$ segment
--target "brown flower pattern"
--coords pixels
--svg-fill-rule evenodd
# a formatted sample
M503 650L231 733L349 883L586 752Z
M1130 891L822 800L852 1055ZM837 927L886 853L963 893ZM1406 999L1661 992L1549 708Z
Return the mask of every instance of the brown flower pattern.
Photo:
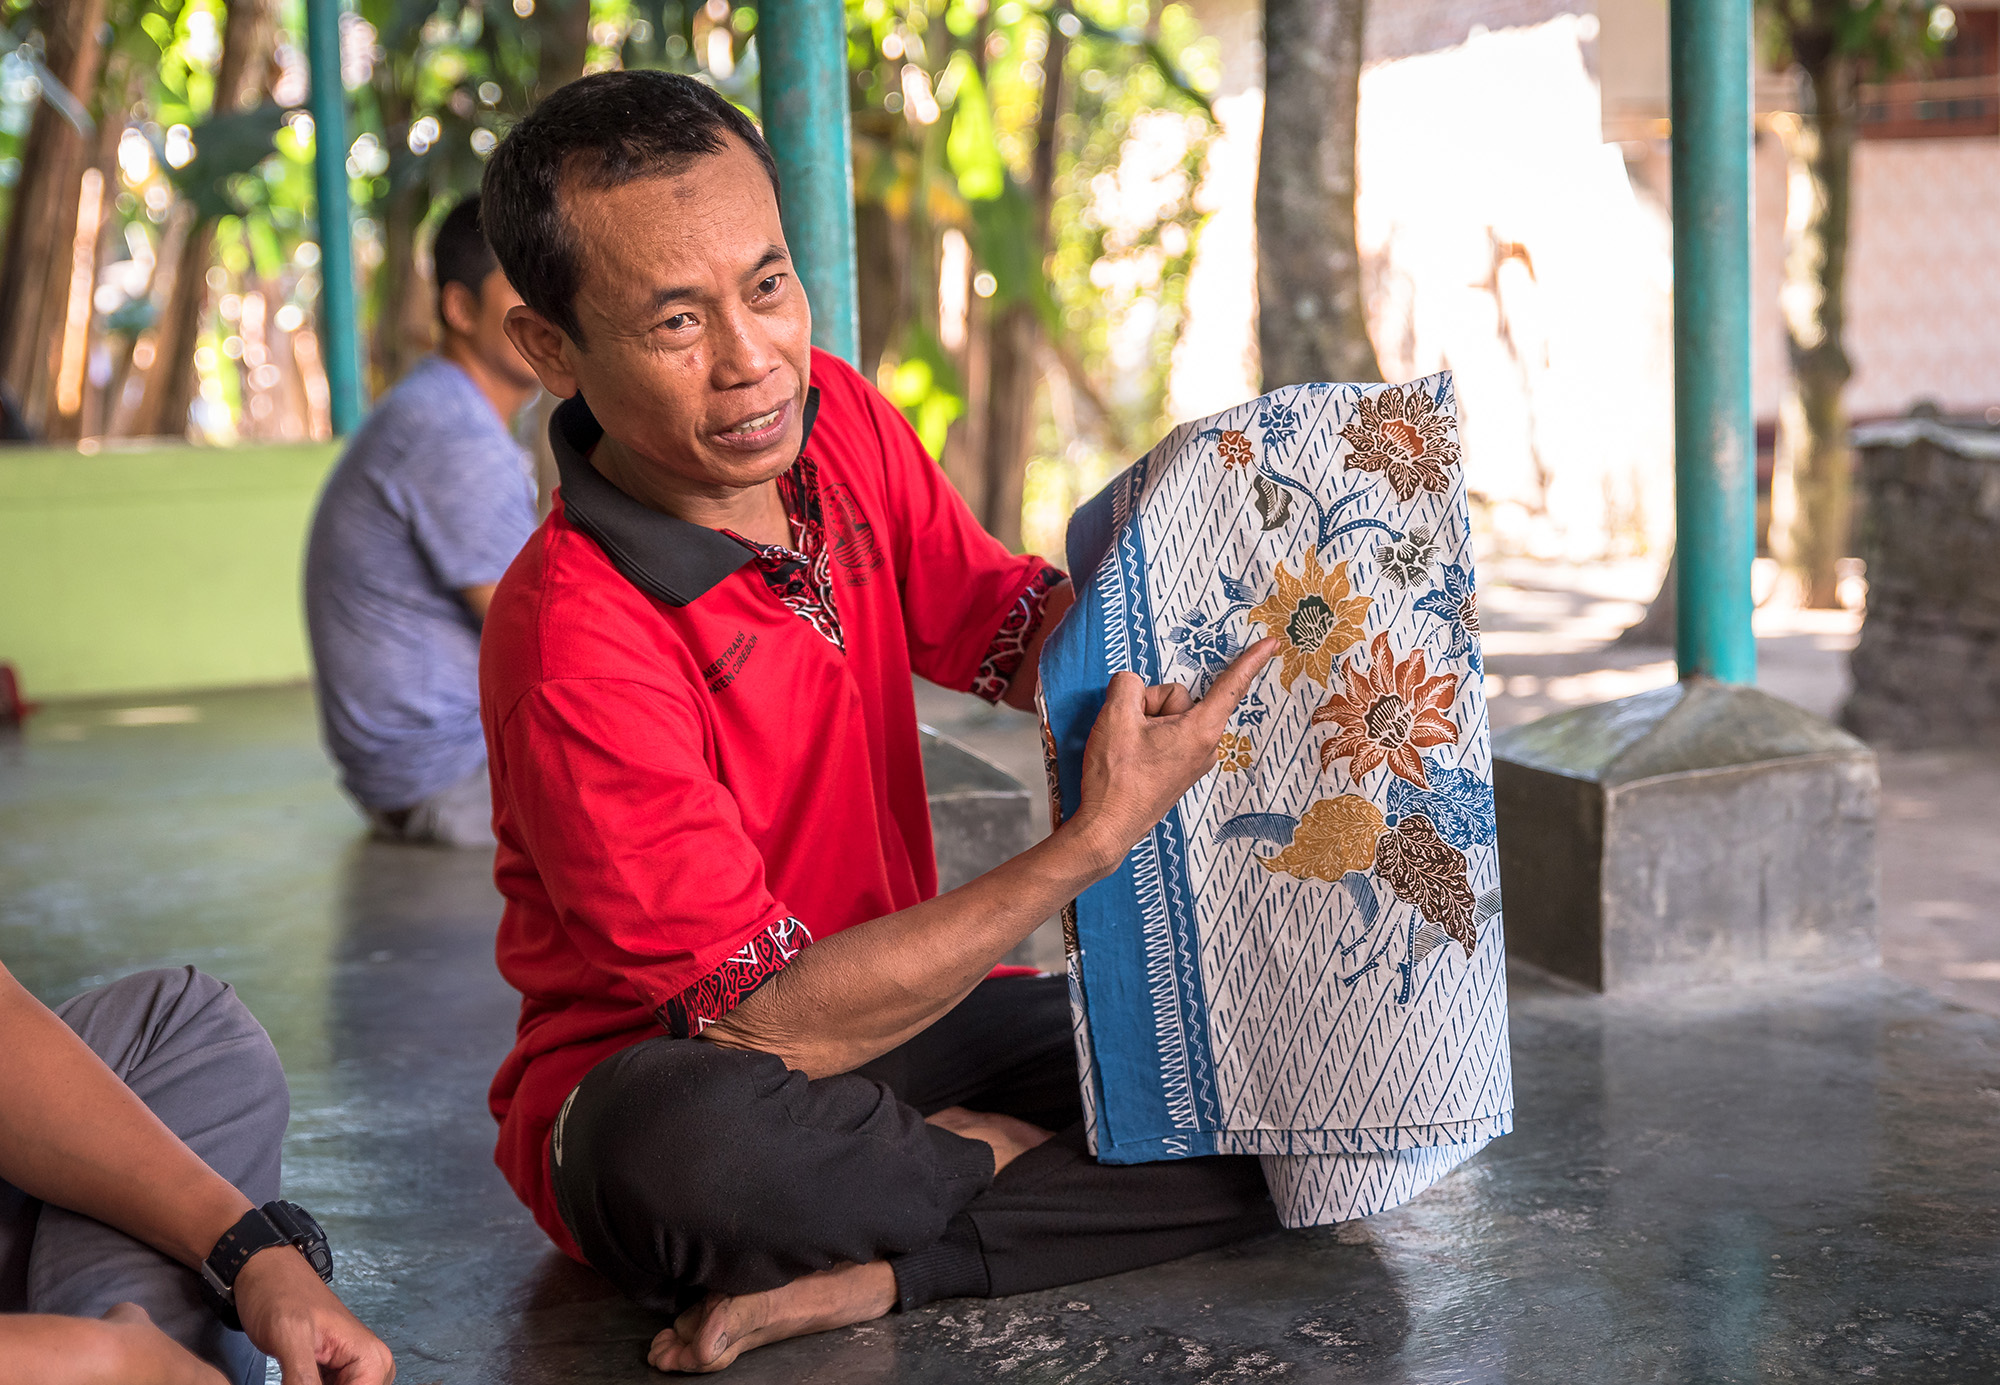
M1240 772L1248 770L1255 764L1254 745L1249 736L1236 732L1224 732L1217 746L1217 759L1219 767L1225 772Z
M1254 459L1253 445L1247 434L1238 430L1224 430L1217 443L1218 454L1225 469L1235 469L1250 465Z
M1305 551L1299 576L1288 572L1281 559L1275 568L1275 590L1261 603L1245 613L1245 621L1262 624L1279 639L1282 655L1280 682L1288 692L1302 672L1309 680L1327 685L1335 657L1364 637L1364 618L1373 598L1353 594L1344 560L1323 571L1314 550Z
M1395 828L1382 835L1375 849L1375 870L1401 900L1415 907L1427 921L1437 926L1462 946L1468 959L1476 949L1475 898L1469 886L1466 855L1440 838L1428 817L1418 814L1403 818Z
M1309 719L1312 725L1333 724L1337 733L1321 746L1320 759L1322 771L1341 758L1350 758L1350 772L1356 782L1385 762L1394 773L1420 788L1428 788L1420 749L1458 742L1460 732L1447 714L1456 696L1458 678L1450 673L1429 677L1425 653L1420 648L1399 662L1394 655L1386 631L1375 635L1367 667L1354 660L1342 666L1344 689L1331 694Z
M1378 807L1359 795L1346 794L1312 803L1302 816L1289 845L1275 856L1259 858L1262 865L1272 873L1283 872L1299 878L1338 882L1348 871L1365 871L1376 862L1377 842L1384 832L1384 815Z
M1354 416L1341 430L1350 450L1345 467L1384 475L1402 502L1411 501L1420 489L1441 494L1449 488L1447 469L1460 464L1460 450L1450 414L1440 409L1428 391L1413 387L1390 387L1359 399Z

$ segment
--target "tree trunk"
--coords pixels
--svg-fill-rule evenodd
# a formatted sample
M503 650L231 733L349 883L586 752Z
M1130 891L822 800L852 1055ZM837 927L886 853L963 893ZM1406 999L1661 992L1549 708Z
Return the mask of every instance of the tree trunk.
M1788 160L1787 212L1781 304L1791 369L1781 404L1772 493L1772 550L1809 608L1837 606L1835 564L1848 550L1851 520L1848 426L1841 394L1852 370L1844 351L1844 282L1848 248L1856 73L1853 58L1829 51L1800 49L1802 112L1779 126Z
M117 194L117 151L125 130L127 113L138 94L134 64L122 53L107 60L97 127L87 168L97 169L97 185L88 226L83 222L84 198L80 196L77 212L72 215L71 255L67 274L59 270L51 279L61 280L61 318L57 326L54 388L46 415L49 439L68 442L86 436L94 411L88 407L95 390L87 383L95 313L90 304L100 275L109 229L117 222L112 208ZM80 320L70 321L71 306L80 309ZM88 176L80 173L80 186Z
M881 202L864 202L856 206L860 372L872 380L886 352L900 340L911 318L909 259L910 226L908 219L896 219Z
M69 276L49 273L53 266L70 264L81 176L90 156L90 141L44 99L35 105L14 190L5 248L0 254L0 385L25 411L30 425L39 432L46 418L46 385L58 346L67 294L54 295L51 280ZM82 107L91 105L102 64L103 0L71 0L45 9L45 64ZM52 298L58 318L47 316ZM45 388L35 389L38 376Z
M1677 615L1677 558L1670 554L1670 559L1658 591L1639 620L1623 631L1611 642L1613 647L1676 647L1678 640Z
M1312 381L1380 381L1381 372L1367 329L1355 224L1355 144L1365 0L1265 0L1265 97L1255 209L1258 248L1259 336L1263 390Z
M1020 545L1025 472L1032 446L1038 373L1035 347L1039 330L1031 304L1015 302L1000 310L993 320L989 345L988 411L986 422L985 474L982 479L980 519L986 528L1011 549Z
M167 302L155 329L155 354L134 423L135 431L143 435L184 435L189 427L189 414L199 383L192 359L206 314L214 230L211 222L193 223L182 243ZM231 113L253 106L263 94L276 35L272 0L231 0L228 7L210 117Z
M582 76L588 53L590 19L589 0L541 0L534 13L539 43L536 84L532 99L538 101L560 87Z
M1039 368L1036 348L1041 328L1032 301L1021 299L1008 303L993 315L987 350L989 365L985 430L985 472L979 516L987 529L1011 548L1020 547L1025 472L1032 449ZM1057 130L1062 102L1067 40L1055 23L1048 26L1048 48L1043 60L1044 82L1036 127L1036 142L1028 192L1033 208L1033 263L1039 267L1046 257L1057 157Z
M373 329L370 356L370 394L377 397L395 384L412 363L432 346L433 297L417 260L417 233L432 204L430 186L420 181L391 191L379 208L382 230L383 259L373 272L370 290ZM386 141L406 141L415 108L409 82L417 75L398 62L377 65L373 83Z
M965 386L965 412L949 431L943 454L939 459L949 479L976 516L984 513L986 466L993 316L988 300L971 293L968 282L965 344L958 358L960 376Z
M375 271L372 285L374 332L372 356L372 393L378 396L396 383L410 366L434 346L435 294L417 259L417 232L433 204L428 185L418 184L392 193L382 207L384 258Z

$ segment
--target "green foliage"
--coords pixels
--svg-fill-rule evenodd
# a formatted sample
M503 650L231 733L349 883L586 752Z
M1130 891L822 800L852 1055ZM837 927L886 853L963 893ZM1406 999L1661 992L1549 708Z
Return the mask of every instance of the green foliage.
M207 222L228 215L244 215L267 201L263 180L253 176L261 164L275 152L275 138L284 125L284 110L273 103L205 120L190 133L195 153L188 162L168 174L177 192L192 203L199 218Z
M900 360L888 375L884 392L907 416L927 449L935 456L942 454L950 424L964 413L963 388L958 372L939 340L922 324L912 322L901 343Z
M945 151L961 196L970 203L998 199L1009 185L1008 172L999 144L992 113L976 64L964 50L954 52L938 88L950 92L950 119Z
M912 243L909 292L922 331L907 338L882 374L914 423L963 410L955 385L936 371L901 373L920 342L935 345L937 244L950 229L968 237L975 272L990 277L990 304L1030 303L1053 342L1093 380L1115 383L1119 417L1100 420L1096 438L1056 438L1041 465L1066 467L1079 450L1117 450L1160 427L1168 361L1181 324L1181 298L1199 220L1191 199L1214 126L1202 81L1212 82L1213 52L1185 6L1094 0L1048 5L1015 0L847 0L857 151L857 196L908 224ZM1055 197L1046 226L1029 188L1054 26L1067 38L1062 85L1066 110L1056 128ZM1157 196L1111 210L1122 168L1157 163L1161 113L1174 128Z
M1213 123L1205 94L1214 55L1183 5L1138 0L846 0L859 196L908 227L910 321L899 325L883 380L934 452L965 408L966 386L939 336L937 262L947 232L964 234L988 308L1029 303L1066 360L1111 391L1119 417L1100 426L1098 445L1115 450L1157 424L1198 218L1191 199ZM256 287L272 310L314 311L318 292L312 121L304 110L304 0L277 0L279 78L256 109L218 114L212 109L228 0L107 0L108 59L100 91L84 116L129 124L111 188L107 242L117 260L171 252L175 216L212 225L220 285L201 339L205 398L233 409L235 373L214 366L239 345L216 303ZM383 231L395 215L434 218L478 184L487 152L531 103L557 0L356 0L344 39L349 97L348 163L358 266L372 273L388 252ZM590 0L587 69L652 67L697 74L755 113L757 4L723 6L719 23L704 0ZM41 0L0 0L0 198L12 180L37 101ZM1051 44L1057 26L1067 39L1053 209L1046 221L1029 188ZM157 318L160 283L120 270L96 294L99 329L128 343ZM1120 198L1120 181L1149 160L1152 195ZM1177 132L1162 168L1156 147L1162 111ZM364 312L386 310L367 293Z
M1951 8L1926 0L1757 0L1761 45L1771 66L1784 66L1796 60L1810 62L1830 57L1856 59L1862 80L1879 80L1936 55L1951 33Z

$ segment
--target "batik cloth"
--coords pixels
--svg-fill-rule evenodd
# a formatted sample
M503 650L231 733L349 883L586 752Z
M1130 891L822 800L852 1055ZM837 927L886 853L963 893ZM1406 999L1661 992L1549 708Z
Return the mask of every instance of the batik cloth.
M1188 684L1197 695L1254 639L1277 636L1281 651L1228 724L1218 764L1106 878L1075 901L1065 927L1076 1039L1092 1151L1110 1164L1224 1153L1257 1153L1286 1224L1299 1227L1365 1216L1405 1202L1511 1127L1512 1096L1489 729L1483 693L1465 482L1449 373L1398 386L1297 385L1175 431L1074 515L1067 540L1078 600L1041 655L1041 691L1052 795L1059 818L1076 811L1084 746L1113 671Z

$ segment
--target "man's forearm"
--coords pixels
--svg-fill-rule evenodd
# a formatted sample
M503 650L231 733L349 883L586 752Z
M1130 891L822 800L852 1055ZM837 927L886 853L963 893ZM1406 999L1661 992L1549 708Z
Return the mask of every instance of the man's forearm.
M251 1206L249 1200L200 1160L126 1087L68 1027L0 968L0 1050L10 1057L0 1068L0 1176L38 1198L105 1222L192 1266L208 1254L219 1237Z
M904 1042L953 1007L1011 950L1055 911L1116 868L1122 852L1073 822L1019 856L948 894L848 929L810 947L702 1036L726 1046L767 1051L814 1078L852 1070Z
M1107 875L1194 783L1215 770L1216 744L1231 714L1277 647L1268 636L1237 657L1198 704L1178 685L1147 687L1130 671L1113 674L1083 755L1080 807L1047 840L947 895L848 929L810 947L705 1032L711 1042L772 1053L812 1078L848 1071L904 1042L949 1010L1013 947L1055 910Z
M158 1382L162 1385L207 1385L223 1377L148 1325L44 1314L0 1315L0 1385L130 1385L134 1382Z

